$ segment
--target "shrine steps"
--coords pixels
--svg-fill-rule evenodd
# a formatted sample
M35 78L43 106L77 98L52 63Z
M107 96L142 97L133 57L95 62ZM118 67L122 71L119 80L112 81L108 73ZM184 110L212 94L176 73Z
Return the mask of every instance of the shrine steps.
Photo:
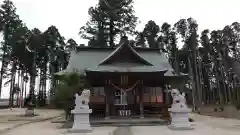
M124 118L119 118L103 119L99 119L91 120L90 122L92 126L143 126L160 125L167 125L169 122L166 120L158 118L131 118L128 117Z
M91 118L90 121L91 126L94 127L108 126L121 127L141 126L149 126L164 125L168 125L170 121L162 119L158 118L124 118L126 119L120 118L122 119L118 118L105 119L103 118ZM73 122L60 121L56 122L58 121L53 122L55 121L51 122L54 123L63 123L62 129L63 128L71 128L73 124Z

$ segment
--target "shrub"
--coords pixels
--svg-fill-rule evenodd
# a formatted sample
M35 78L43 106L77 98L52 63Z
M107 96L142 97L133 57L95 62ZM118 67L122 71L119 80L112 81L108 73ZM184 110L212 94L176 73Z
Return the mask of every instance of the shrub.
M55 91L54 102L55 106L58 108L64 109L66 116L67 119L72 117L69 117L71 113L70 112L74 107L75 106L74 101L75 97L74 96L75 93L77 93L81 94L81 92L85 87L86 89L87 84L84 76L79 75L76 73L71 73L66 75L60 76L57 77L57 78L60 82L57 86Z
M238 110L240 110L240 101L235 101L233 104L236 108Z
M240 100L239 102L235 104L235 107L238 109L236 110L240 110Z

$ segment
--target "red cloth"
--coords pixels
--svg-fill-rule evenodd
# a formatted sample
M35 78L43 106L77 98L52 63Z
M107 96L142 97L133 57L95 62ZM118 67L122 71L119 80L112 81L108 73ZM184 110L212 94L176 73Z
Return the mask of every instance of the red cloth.
M157 96L157 101L158 103L162 103L163 101L163 96L161 95L162 96Z
M155 96L151 96L151 103L156 103L157 101L157 97Z
M105 97L103 96L90 96L90 102L95 103L104 103L105 101Z

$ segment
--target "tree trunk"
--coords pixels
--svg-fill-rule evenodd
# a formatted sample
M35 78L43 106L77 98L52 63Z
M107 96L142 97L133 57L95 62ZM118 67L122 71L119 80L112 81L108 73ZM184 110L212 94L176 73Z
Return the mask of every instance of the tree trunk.
M191 52L192 60L192 64L191 64L193 68L192 71L193 75L193 79L195 83L196 93L197 94L196 97L197 99L196 100L197 106L196 104L198 111L199 111L201 104L202 99L201 98L201 93L202 95L201 91L200 86L198 67L197 58L196 50L197 44L197 35L196 31L192 33L189 40L191 41L188 43L192 44L188 46L193 46L190 48Z
M32 103L35 102L36 98L35 100L35 90L36 76L37 72L36 65L36 60L35 62L36 58L36 52L32 52L33 54L33 59L32 68L31 66L32 70L30 76L30 83L29 92L30 98Z
M19 108L20 106L19 102L21 93L20 84L20 70L18 70L17 73L18 74L17 85L20 90L19 92L18 90L17 100L17 104Z
M114 47L114 22L112 18L110 18L110 22L109 31L109 36L110 40L109 41L110 47Z
M21 70L21 102L20 106L23 107L24 103L23 105L24 101L23 95L24 91L24 72L25 71Z
M45 103L47 102L47 92L46 87L47 89L46 85L47 87L47 80L46 73L44 73L43 87L43 91Z
M209 59L208 54L209 54L207 50L205 50L205 54L204 52L202 67L201 66L202 70L202 74L201 72L202 76L204 85L203 89L206 102L206 104L208 104L212 102L211 99L211 91L210 87L209 72L210 72L209 69L209 61L208 63Z
M217 86L218 93L219 101L218 100L219 104L222 104L223 102L223 97L221 89L222 91L222 89L220 81L221 83L221 74L220 76L219 71L217 67L221 66L217 63L219 63L215 54L214 55L214 61L215 65L214 69L215 67L215 71Z
M176 57L177 49L175 45L176 44L172 45L173 47L172 52L173 62L173 66L175 70L175 72L179 75L180 74L178 61Z
M42 73L40 68L39 80L38 89L38 105L41 106L42 106L42 100L43 94L42 91L43 93L42 88L42 83L41 78L42 80Z
M31 75L30 77L30 81L29 94L31 98L32 101L32 103L35 97L35 84L36 80L35 82L36 76L35 75Z
M197 101L197 96L196 98L197 92L196 93L197 89L196 91L197 87L196 89L196 83L194 78L191 64L190 56L188 56L188 60L189 72L190 77L192 77L192 95L193 103L194 111L197 111L198 106Z
M50 92L50 102L51 104L53 99L54 93L54 89L56 85L55 77L54 72L55 74L55 68L56 70L55 64L53 52L51 53L50 62L50 71L51 77Z
M12 66L11 73L12 71L11 78L10 92L9 105L10 108L13 107L14 97L14 95L16 91L14 90L15 86L15 82L16 70L16 64L15 62Z
M0 76L0 99L1 97L2 87L2 83L4 71L5 66L4 68L5 64L4 66L5 62L5 60L7 48L8 34L7 24L5 24L3 33L4 35L4 39L3 50L2 59L1 64L2 62L1 69L0 73L1 71Z
M27 83L29 82L25 82L24 85L24 101L26 99L27 95L27 90L26 92L27 88L26 90L27 86Z
M43 91L44 97L43 97L45 101L46 104L47 100L47 89L46 91L47 85L47 65L48 63L45 59L45 64L43 70L43 87L42 85L43 89L42 87Z

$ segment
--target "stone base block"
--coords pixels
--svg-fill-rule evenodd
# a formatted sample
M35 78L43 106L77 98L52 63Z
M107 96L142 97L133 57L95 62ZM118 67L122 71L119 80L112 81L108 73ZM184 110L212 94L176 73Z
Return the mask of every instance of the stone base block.
M25 116L34 116L34 109L25 109Z
M92 133L92 129L70 129L69 128L68 133Z
M171 124L169 126L170 129L175 130L192 130L193 128L190 122L189 121L189 115L188 115L190 111L190 109L186 108L169 108L171 115Z
M109 117L105 117L105 120L109 120L111 118Z
M171 125L170 125L167 127L173 130L192 130L195 129L191 126L187 127L178 127Z

